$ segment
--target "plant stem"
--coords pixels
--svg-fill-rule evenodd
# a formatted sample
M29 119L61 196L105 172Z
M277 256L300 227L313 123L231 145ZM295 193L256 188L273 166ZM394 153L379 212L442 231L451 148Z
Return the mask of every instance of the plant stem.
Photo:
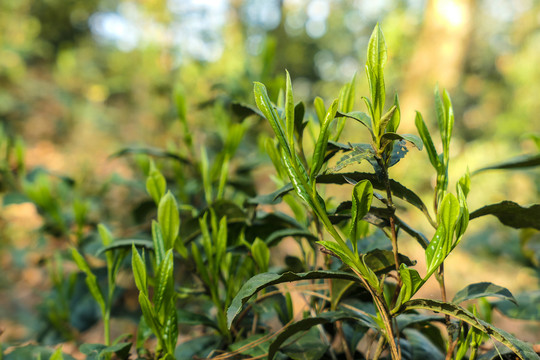
M378 360L384 349L385 339L385 337L381 335L378 341L376 350L372 360Z

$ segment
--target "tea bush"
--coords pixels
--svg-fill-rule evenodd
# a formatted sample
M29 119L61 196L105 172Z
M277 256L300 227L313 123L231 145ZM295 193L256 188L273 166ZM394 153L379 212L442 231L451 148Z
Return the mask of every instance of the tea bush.
M529 154L463 174L460 179L449 179L450 154L454 115L449 92L435 90L436 120L440 141L434 139L420 111L414 120L419 135L398 133L402 115L397 94L388 106L384 75L387 51L383 33L377 24L368 43L366 70L370 95L362 97L366 111L357 111L355 77L342 88L337 98L328 105L317 96L311 109L295 100L289 73L275 103L262 83L254 83L255 106L238 102L215 104L213 114L220 122L214 142L198 146L191 128L185 93L178 88L174 100L184 135L169 149L126 147L112 156L134 159L131 163L145 176L129 184L133 191L147 191L132 208L137 229L114 229L89 217L92 208L104 205L83 197L73 180L42 170L25 171L23 143L1 132L4 157L1 166L4 204L33 201L44 218L43 233L69 242L69 248L48 260L52 289L41 305L42 328L36 340L44 345L78 339L78 335L101 320L104 336L101 344L77 344L87 359L196 359L201 358L224 359L454 359L539 358L532 346L490 323L493 309L538 321L537 292L516 298L505 288L489 282L471 283L450 299L446 297L445 260L467 236L468 221L490 214L507 226L526 230L523 242L533 244L536 231L540 230L540 205L523 206L507 200L470 211L466 197L475 190L472 177L481 172L540 166L540 154ZM403 161L410 151L426 151L436 178L432 209L411 189L390 176L390 168ZM2 358L68 359L72 356L41 345L14 346L2 344ZM275 167L274 182L279 189L270 194L258 194L254 172L267 154ZM426 265L425 272L414 269L417 260L398 251L403 238L411 238L421 246ZM402 215L407 206L423 214L430 230L425 234L409 225ZM295 239L302 254L277 260L272 256L283 239ZM370 143L340 143L340 136L353 124L367 133ZM414 295L434 276L440 286L440 299L422 299ZM121 335L114 332L114 318L130 318L137 326L136 334ZM329 184L348 188L350 199L336 204ZM299 293L307 305L302 314L295 314ZM371 172L341 171L369 163ZM268 122L275 137L256 133ZM539 253L530 245L526 256L534 262ZM135 308L127 306L133 297L138 300Z

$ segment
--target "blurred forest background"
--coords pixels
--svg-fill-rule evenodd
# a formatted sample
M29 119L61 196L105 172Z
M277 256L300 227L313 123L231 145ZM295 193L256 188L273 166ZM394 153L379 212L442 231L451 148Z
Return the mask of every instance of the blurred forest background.
M373 26L380 21L389 50L386 78L387 94L400 94L403 132L414 133L414 110L421 111L431 129L436 129L432 94L436 85L450 90L456 115L450 178L456 180L468 169L472 170L522 154L539 152L540 136L540 1L534 0L177 0L5 0L0 2L0 124L3 132L25 146L25 167L29 177L43 172L70 179L74 188L69 203L90 199L87 216L95 222L106 221L120 238L131 235L138 228L134 210L145 191L133 181L144 177L134 169L132 159L109 157L125 146L148 146L165 149L179 149L183 131L174 106L174 92L186 93L190 130L197 150L202 143L211 148L220 146L216 133L226 126L224 109L234 101L253 104L252 83L258 80L268 85L274 98L284 82L284 68L291 73L296 99L310 104L317 95L328 101L337 96L340 87L358 72L356 109L364 109L359 96L369 93L364 75L365 51ZM0 315L1 341L17 341L34 338L40 323L39 311L48 308L44 300L50 285L45 264L57 249L65 249L69 243L64 237L41 233L45 221L32 203L5 199L0 212ZM524 250L520 243L539 247L539 236L502 227L493 217L476 220L459 250L448 259L447 274L452 294L466 282L493 281L515 293L538 290L539 253ZM538 170L485 173L473 178L469 204L471 209L508 199L524 205L539 201L540 177ZM407 161L396 165L391 175L419 193L430 194L434 178L425 176L428 160L425 153L411 150ZM276 190L268 176L270 161L256 149L256 135L240 148L243 161L264 164L254 174L259 194ZM350 126L343 141L360 142L368 140L359 127ZM534 341L536 328L528 328L525 321L521 325L524 339ZM44 182L62 193L57 177ZM259 122L252 134L270 131L269 127ZM2 177L3 191L10 191L9 179ZM410 221L420 221L420 215L410 214ZM535 242L522 240L532 235Z

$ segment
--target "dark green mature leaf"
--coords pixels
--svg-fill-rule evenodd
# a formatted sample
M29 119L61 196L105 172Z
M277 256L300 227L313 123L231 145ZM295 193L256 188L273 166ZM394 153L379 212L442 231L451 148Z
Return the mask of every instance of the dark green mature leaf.
M326 279L342 279L354 281L358 281L358 278L354 275L350 273L339 271L322 270L296 274L289 272L282 274L268 273L264 273L256 275L247 281L236 295L227 311L228 325L230 327L235 317L240 311L243 305L255 294L266 287L282 283L305 280Z
M374 188L381 190L385 190L385 187L383 183L374 173L353 172L351 173L327 174L319 175L317 178L317 182L323 184L337 184L339 185L348 183L347 178L351 179L357 182L365 179L370 181ZM390 187L393 195L407 202L421 210L428 218L432 222L433 222L427 208L418 195L401 184L391 179L390 182Z
M81 345L80 350L85 355L87 360L98 360L105 359L109 355L116 354L119 359L129 359L129 351L131 347L132 343L119 343L119 344L108 346L101 344L85 344Z
M220 335L209 335L205 336L201 336L183 343L178 346L175 351L175 359L192 359L196 356L199 358L206 358L215 350L219 348L223 340Z
M512 158L503 162L475 170L472 174L473 175L489 170L506 170L519 169L540 166L540 154L526 154L528 155L523 155Z
M415 329L409 329L404 329L403 332L406 338L411 346L412 350L412 358L417 359L444 360L445 356L439 348L432 343L428 337L427 337L421 332Z
M466 287L458 292L453 298L452 302L458 304L465 301L482 297L493 296L508 300L518 305L515 299L509 290L489 282L481 282L479 283L471 284Z
M219 328L215 321L212 320L205 315L194 313L190 311L180 308L176 308L178 323L182 324L195 326L193 325L202 325L213 328L219 331Z
M111 158L120 157L131 154L144 154L155 157L170 158L185 164L191 164L190 160L177 154L160 149L156 148L125 148L118 151L109 156Z
M406 141L402 140L403 141L398 141L393 144L392 150L388 164L388 167L391 167L395 165L408 153L408 149L406 146Z
M320 333L317 328L310 328L307 332L298 334L291 340L292 344L283 347L278 355L281 353L285 354L285 359L296 360L319 360L324 356L329 346L322 341L321 342Z
M252 115L257 115L261 117L262 118L264 118L264 116L260 110L253 106L245 103L239 102L232 102L231 104L231 108L232 112L241 118L245 118Z
M289 183L281 188L269 194L256 196L247 200L247 204L251 204L256 205L256 204L267 205L273 205L277 204L281 202L281 198L293 189L293 185Z
M336 172L350 165L357 164L364 160L370 160L374 158L375 154L373 150L370 145L364 144L361 144L353 146L352 151L346 154L339 160L334 168L332 168L332 172ZM364 145L366 146L359 146Z
M337 311L332 311L318 315L320 316L303 319L285 328L285 330L279 334L269 348L268 359L272 360L277 352L285 341L286 341L296 334L300 332L308 330L314 326L323 324L332 323L341 320L352 320L360 322L367 327L376 328L376 326L373 320L366 316L362 316L358 314L352 314L351 312Z
M529 345L503 330L497 328L477 318L471 313L465 309L457 305L436 300L420 299L414 299L404 304L399 312L405 312L410 310L423 309L442 313L456 318L478 329L484 333L497 340L512 349L519 358L523 360L532 360L540 358Z
M242 348L245 350L241 350L240 353L245 356L255 357L260 356L265 356L268 352L268 348L270 344L270 339L266 339L266 341L261 342L260 339L264 337L264 334L255 334L229 345L229 349L234 352ZM253 347L252 343L255 343L256 341L257 345Z
M395 269L395 262L392 250L387 250L375 249L365 254L364 258L365 264L375 272L378 273L384 273L393 269ZM416 264L416 261L413 261L408 257L402 254L399 254L399 259L400 263L412 266Z
M469 217L470 220L487 215L493 215L497 217L502 224L515 228L534 228L540 230L540 204L535 204L528 207L523 207L516 203L511 201L502 201L502 202L485 206L472 212Z
M121 240L116 240L110 245L102 248L95 254L98 256L105 252L120 249L131 249L133 245L137 248L140 248L154 251L154 245L151 240L139 239L123 239Z
M492 306L498 309L505 315L511 318L536 321L540 320L540 290L534 290L532 291L524 292L515 296L516 300L519 306L516 306L508 301L496 301L492 303Z
M38 345L26 345L15 348L7 354L3 354L3 360L27 360L25 359L32 360L36 359L47 360L51 359L55 352L55 351L47 347ZM72 360L74 359L71 355L62 354L63 360Z
M400 141L404 140L409 142L420 150L424 149L423 148L423 143L421 138L415 135L411 134L400 134L388 132L382 135L380 142L381 142L381 149L384 149L390 142L395 141Z
M405 314L400 314L396 317L397 323L397 328L402 330L416 324L422 324L436 322L445 323L445 317L438 315L429 315L413 313L407 313Z
M309 240L315 241L319 238L307 230L303 229L293 228L287 228L280 230L274 231L265 241L268 246L273 246L277 244L280 240L286 237L303 237Z

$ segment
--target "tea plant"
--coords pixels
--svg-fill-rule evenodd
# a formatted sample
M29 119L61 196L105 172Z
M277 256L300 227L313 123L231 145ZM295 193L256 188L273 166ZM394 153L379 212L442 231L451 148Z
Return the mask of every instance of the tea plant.
M276 136L280 159L272 158L278 173L286 173L291 183L274 194L274 200L293 190L313 215L314 228L319 230L319 238L323 237L322 227L334 241L322 240L317 241L324 254L339 259L346 268L342 270L313 271L300 274L287 273L281 274L265 273L253 277L242 288L229 309L229 326L234 327L234 320L249 298L268 286L286 282L310 279L340 279L357 284L368 293L376 311L369 314L363 307L352 307L343 302L345 290L326 298L330 302L329 309L320 308L316 317L307 318L285 328L268 347L268 358L273 360L284 343L294 344L298 332L309 330L312 326L350 320L379 334L379 342L373 358L379 358L386 347L392 359L420 358L418 352L423 350L419 342L429 342L427 335L410 327L414 324L443 321L447 328L446 358L462 359L470 349L469 359L477 358L477 349L486 335L508 346L520 359L537 359L538 355L524 342L480 319L475 310L471 312L459 305L462 301L489 296L498 296L514 301L509 291L490 283L472 284L460 292L452 302L446 299L444 276L444 261L463 238L470 219L490 213L502 218L501 211L469 213L466 199L470 189L470 174L466 174L457 182L455 195L448 190L449 151L454 119L449 93L435 91L436 112L443 151L438 154L422 116L417 112L415 122L420 136L397 133L401 116L397 94L390 109L385 110L386 91L383 72L387 57L384 37L380 28L376 25L368 46L366 71L371 97L363 97L368 113L352 111L354 80L343 88L339 97L326 108L322 100L317 98L314 104L319 122L319 128L311 158L305 156L303 148L303 133L305 126L301 102L295 106L290 76L287 72L284 108L277 107L271 101L263 84L255 82L254 91L257 107L269 122ZM434 199L435 219L415 193L389 177L389 169L404 157L406 141L421 150L425 147L437 177ZM382 229L392 244L391 254L375 250L365 253L359 251L358 229L364 220ZM400 198L421 210L435 230L431 240L402 221L396 213L394 197ZM398 237L401 230L414 237L425 250L427 269L424 275L412 268L413 262L399 253ZM340 204L335 211L329 211L319 189L319 184L347 184L353 184L351 201ZM342 144L329 140L339 138L345 119L352 119L363 125L371 137L370 144ZM436 276L441 288L442 301L412 298L431 276ZM346 166L368 160L375 173L336 173ZM517 227L524 227L533 219L536 206L526 209L518 206L525 216ZM421 308L446 315L444 319L418 314ZM346 152L333 169L327 163L337 152ZM347 359L353 359L357 342L344 351ZM378 256L386 266L382 269L369 259ZM311 359L322 358L325 348L316 355L305 355ZM349 221L348 231L339 225L344 219ZM439 349L432 358L444 357ZM374 206L374 199L385 207L381 208ZM528 166L517 160L516 166ZM499 210L507 205L497 204ZM338 125L331 129L335 119ZM345 348L351 344L344 341Z

